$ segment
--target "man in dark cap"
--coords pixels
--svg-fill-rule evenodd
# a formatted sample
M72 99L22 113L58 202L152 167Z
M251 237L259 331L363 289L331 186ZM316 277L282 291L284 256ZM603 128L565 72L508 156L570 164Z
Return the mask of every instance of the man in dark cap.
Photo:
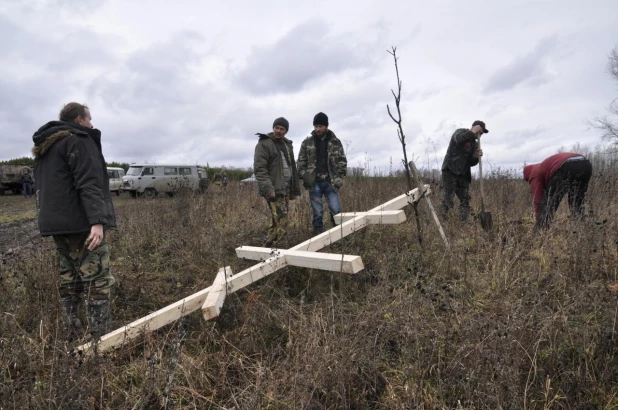
M447 152L442 165L442 190L443 196L439 211L442 217L446 218L450 209L454 207L453 199L456 194L460 202L459 209L459 217L461 221L466 221L470 213L470 207L469 203L470 199L469 187L471 182L471 167L476 166L480 158L483 154L482 150L478 148L478 140L484 134L489 132L484 122L478 120L473 122L471 129L462 128L455 131L451 138Z
M254 151L254 172L258 185L260 194L267 200L272 220L263 246L274 246L286 235L288 223L288 211L289 201L300 195L300 191L292 142L285 137L289 129L289 123L285 118L281 117L275 120L273 124L273 132L266 134L258 133L259 139Z
M328 129L329 123L327 115L321 112L316 114L313 121L314 131L302 143L299 154L298 163L298 172L305 188L309 190L313 216L312 222L314 230L314 236L323 232L323 209L322 198L326 197L329 209L332 226L335 226L334 215L340 213L340 200L338 192L343 185L343 179L347 173L347 161L341 141L337 138L332 130Z

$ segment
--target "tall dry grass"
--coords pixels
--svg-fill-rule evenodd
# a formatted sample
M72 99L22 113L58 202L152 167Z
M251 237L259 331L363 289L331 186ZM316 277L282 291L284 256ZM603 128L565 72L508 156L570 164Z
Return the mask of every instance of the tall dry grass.
M362 255L366 270L356 276L289 267L226 298L221 317L207 323L197 312L111 353L88 359L70 356L60 330L54 249L49 239L42 240L27 254L5 258L0 279L0 407L4 409L298 409L454 409L601 409L618 407L618 335L616 331L618 296L606 287L617 280L616 163L595 163L596 173L590 187L589 218L583 222L570 221L562 208L551 231L537 235L532 232L532 207L528 184L505 171L492 174L487 184L488 208L494 216L494 232L483 232L478 221L445 223L454 249L446 253L425 205L420 205L424 228L424 249L417 242L413 212L407 211L410 220L399 226L369 226L323 251ZM110 234L114 274L118 281L113 298L113 323L119 327L211 284L220 266L230 265L236 273L253 263L235 258L236 246L261 244L269 218L264 200L257 196L256 188L232 184L226 192L212 189L205 195L185 195L141 201L122 197L117 202L119 231ZM343 211L365 211L406 191L405 179L349 177L342 192ZM292 206L293 227L282 245L288 248L311 236L310 209L307 194ZM478 186L473 183L473 203L478 210ZM434 183L432 200L439 202L439 186Z

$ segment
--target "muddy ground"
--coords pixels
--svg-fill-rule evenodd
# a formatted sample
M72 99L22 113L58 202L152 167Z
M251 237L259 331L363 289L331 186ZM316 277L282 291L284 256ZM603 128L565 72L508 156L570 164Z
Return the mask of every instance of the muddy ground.
M5 195L0 197L0 258L4 260L6 256L12 256L34 246L35 242L40 242L40 238L36 221L35 203L33 198L26 199L19 195Z

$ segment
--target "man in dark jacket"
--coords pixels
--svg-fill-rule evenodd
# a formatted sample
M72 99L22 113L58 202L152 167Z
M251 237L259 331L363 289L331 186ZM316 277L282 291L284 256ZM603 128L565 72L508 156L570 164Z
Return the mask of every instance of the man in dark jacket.
M117 227L110 192L106 166L101 147L101 132L92 126L89 107L71 101L60 110L59 121L50 121L33 134L35 163L35 186L37 201L39 228L42 236L53 236L58 254L60 279L59 292L62 305L62 316L71 339L82 336L83 329L77 313L80 299L85 298L90 333L96 339L107 332L110 318L109 309L109 292L115 281L110 271L109 249L105 241L105 231Z
M560 153L550 156L540 163L524 167L524 179L530 183L535 209L535 215L537 222L535 229L545 229L550 226L553 216L565 194L568 194L569 207L573 216L581 218L584 216L584 201L592 171L592 166L589 160L579 153Z
M303 182L304 187L309 190L313 216L312 222L314 230L314 236L323 232L323 209L322 198L326 197L330 213L331 224L335 227L334 215L340 213L340 200L338 191L343 185L343 179L347 174L347 161L342 144L335 134L328 128L329 124L327 115L321 112L316 114L313 121L314 131L303 141L299 152L298 165L299 175Z
M24 197L25 198L30 198L32 195L32 190L33 178L29 168L25 168L22 173L20 180L22 184L22 189Z
M266 199L271 214L272 220L263 246L274 246L287 234L289 201L300 195L300 191L292 141L288 140L285 136L289 129L289 123L285 118L281 117L275 120L273 124L273 132L266 134L258 133L259 139L254 151L254 172L258 185L260 194Z
M460 202L459 209L459 217L461 221L466 221L470 213L470 207L469 203L470 199L469 187L471 182L471 167L475 166L479 163L479 158L483 155L482 150L478 149L477 140L485 133L489 132L486 127L484 121L475 121L470 129L461 128L456 130L451 138L447 152L442 165L442 192L443 196L439 211L442 218L446 218L450 209L454 207L453 198L456 194Z

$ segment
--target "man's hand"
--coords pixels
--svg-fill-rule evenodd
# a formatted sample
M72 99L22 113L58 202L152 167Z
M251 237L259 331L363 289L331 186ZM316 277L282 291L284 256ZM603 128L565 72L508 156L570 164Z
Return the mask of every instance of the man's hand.
M340 189L344 184L344 182L342 178L337 177L333 179L332 186L336 189Z
M96 224L91 227L90 235L88 237L85 242L86 245L88 245L88 250L93 251L100 246L103 240L104 235L103 224Z
M276 195L274 191L273 191L269 193L268 196L269 199L272 199L276 197Z
M476 156L478 157L482 157L483 156L483 152L482 149L478 149L476 152Z

